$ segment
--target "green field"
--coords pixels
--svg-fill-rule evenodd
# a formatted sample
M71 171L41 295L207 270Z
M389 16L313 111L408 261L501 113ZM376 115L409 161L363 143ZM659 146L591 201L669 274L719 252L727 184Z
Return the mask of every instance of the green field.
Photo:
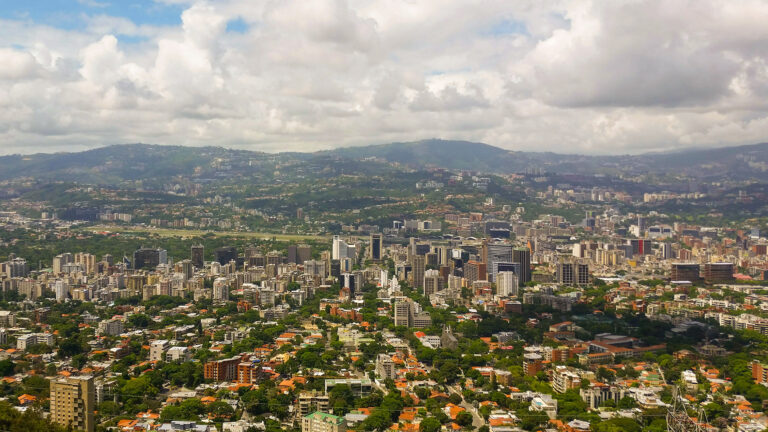
M274 238L278 241L314 240L321 241L330 239L330 236L307 235L258 232L224 231L214 231L164 228L142 227L132 227L101 225L80 228L79 231L98 232L106 231L116 233L124 233L147 234L156 235L162 237L185 237L189 238L200 237L205 235L217 237L226 237L269 240Z

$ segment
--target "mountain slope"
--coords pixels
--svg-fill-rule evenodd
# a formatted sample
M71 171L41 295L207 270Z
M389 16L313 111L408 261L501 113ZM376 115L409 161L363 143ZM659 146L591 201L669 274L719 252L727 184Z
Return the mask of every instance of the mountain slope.
M201 179L259 172L270 172L278 167L299 171L314 170L340 163L344 160L355 162L362 171L374 168L359 161L372 158L415 168L434 167L490 173L518 173L534 168L553 173L590 175L597 174L627 175L654 174L665 176L681 174L700 179L753 179L768 182L768 143L734 147L688 150L673 153L613 156L564 155L552 153L509 151L481 143L432 139L422 141L344 148L314 153L283 153L276 155L217 147L189 147L136 144L112 146L76 153L37 154L26 156L0 156L0 180L23 178L102 184L118 184L122 182L140 180L161 182L180 175L197 177Z

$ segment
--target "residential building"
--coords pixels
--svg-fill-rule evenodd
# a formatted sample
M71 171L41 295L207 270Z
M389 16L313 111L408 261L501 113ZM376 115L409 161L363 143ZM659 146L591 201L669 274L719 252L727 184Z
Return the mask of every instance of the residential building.
M80 376L52 379L50 383L50 420L67 428L89 432L94 432L95 389L93 376Z
M317 411L302 418L302 432L346 432L346 423L345 418Z

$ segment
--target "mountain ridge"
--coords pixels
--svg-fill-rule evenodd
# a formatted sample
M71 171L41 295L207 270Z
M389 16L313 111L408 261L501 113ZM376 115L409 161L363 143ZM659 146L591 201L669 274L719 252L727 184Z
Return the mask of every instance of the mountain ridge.
M23 177L32 177L38 179L107 183L155 178L162 179L192 172L207 167L216 167L220 160L247 165L321 162L330 159L347 159L364 161L372 158L417 169L436 167L457 170L500 174L521 173L533 168L541 171L576 174L640 174L644 173L681 174L699 178L725 176L768 181L768 143L749 144L741 146L695 149L683 149L675 152L601 156L508 150L483 143L455 140L429 139L417 141L381 144L333 149L313 152L292 152L270 153L213 146L195 147L138 143L110 145L80 152L66 152L0 156L0 179L6 180Z

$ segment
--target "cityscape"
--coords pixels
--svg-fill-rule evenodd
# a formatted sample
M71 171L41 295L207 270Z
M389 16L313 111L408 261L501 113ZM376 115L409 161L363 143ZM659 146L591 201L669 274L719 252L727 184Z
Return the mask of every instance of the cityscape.
M0 2L0 432L768 432L768 1L681 0L573 1L291 0L11 0Z

